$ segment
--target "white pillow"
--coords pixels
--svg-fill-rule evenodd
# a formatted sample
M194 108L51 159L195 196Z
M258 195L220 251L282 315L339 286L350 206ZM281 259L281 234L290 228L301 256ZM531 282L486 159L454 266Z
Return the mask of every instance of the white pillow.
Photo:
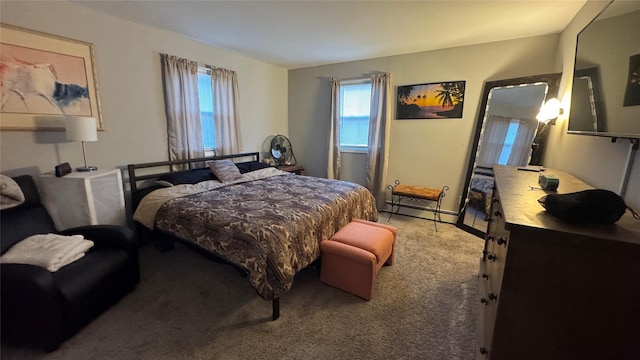
M172 187L175 185L167 181L163 180L157 180L153 182L155 183L154 184L166 187Z

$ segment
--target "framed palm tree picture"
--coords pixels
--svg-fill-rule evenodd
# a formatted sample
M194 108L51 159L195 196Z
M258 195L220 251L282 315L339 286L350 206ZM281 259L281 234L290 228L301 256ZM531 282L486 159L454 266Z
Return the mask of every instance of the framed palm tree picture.
M397 106L396 119L431 119L454 118L462 118L465 87L465 81L448 82L430 83L398 86L397 95Z

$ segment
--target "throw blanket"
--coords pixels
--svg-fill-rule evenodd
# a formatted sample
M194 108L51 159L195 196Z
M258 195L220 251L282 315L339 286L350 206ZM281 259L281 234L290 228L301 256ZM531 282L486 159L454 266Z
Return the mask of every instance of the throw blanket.
M91 241L86 239L81 235L66 236L48 233L50 234L40 234L31 236L19 242L11 247L5 254L0 257L0 263L10 263L29 264L39 266L45 268L51 272L55 272L61 268L83 257L88 250L95 244Z
M149 206L158 209L157 214L151 222L158 229L194 244L229 261L247 272L250 283L264 299L271 300L279 297L291 288L295 274L320 257L319 242L328 238L355 218L376 221L378 216L373 195L366 188L354 183L278 172L274 169L263 169L251 173L271 172L272 176L264 176L252 181L241 181L230 185L226 183L215 189L178 197L165 201L159 206L154 206L154 201L144 202L149 195L175 192L177 187L156 190L143 199L136 213L140 214L147 212L140 207Z
M25 197L22 191L17 183L11 178L7 176L0 174L0 210L9 208L14 207L21 204L25 201Z

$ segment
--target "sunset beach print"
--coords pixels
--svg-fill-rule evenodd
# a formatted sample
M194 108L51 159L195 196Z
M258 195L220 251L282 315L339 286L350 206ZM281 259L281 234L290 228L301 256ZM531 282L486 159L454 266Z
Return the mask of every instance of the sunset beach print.
M461 118L465 86L465 81L460 81L456 82L448 82L401 86L398 87L397 119L427 119L450 118Z

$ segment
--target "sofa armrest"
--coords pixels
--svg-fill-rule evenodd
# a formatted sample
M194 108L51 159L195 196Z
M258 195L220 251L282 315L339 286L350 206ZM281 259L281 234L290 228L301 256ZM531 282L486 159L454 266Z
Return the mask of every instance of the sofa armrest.
M82 235L87 239L93 241L96 248L123 248L130 252L137 252L138 244L134 231L127 227L116 225L86 225L88 226L83 226L66 229L59 232L62 235Z
M320 243L321 251L325 253L329 253L333 255L345 258L358 263L365 264L371 264L375 265L377 262L376 256L372 253L368 251L346 244L336 241L329 240L325 240Z
M0 265L1 272L0 272L3 295L4 296L4 290L17 290L21 296L29 296L25 293L30 292L40 294L52 294L52 296L61 296L51 272L44 268L39 266L27 264L22 264L4 263Z

